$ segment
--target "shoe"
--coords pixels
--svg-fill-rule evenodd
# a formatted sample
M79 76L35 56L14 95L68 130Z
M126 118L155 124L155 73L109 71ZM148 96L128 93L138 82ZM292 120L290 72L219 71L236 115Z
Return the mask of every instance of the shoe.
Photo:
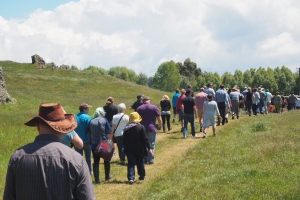
M206 138L206 133L204 133L203 136L203 138Z
M139 181L140 179L141 181L146 179L144 178L146 177L139 177Z
M239 119L239 115L237 115L237 119Z
M126 165L125 161L121 161L121 165Z
M182 132L183 132L184 128L182 126L181 131Z
M216 134L213 134L214 137L216 137Z
M154 161L150 161L152 162L148 162L149 165L154 164Z
M175 121L175 118L173 118L172 123L176 122Z
M234 115L232 115L232 119L234 119Z
M200 132L202 132L202 127L200 127Z
M134 184L134 180L129 180L128 183L129 185L133 185Z
M110 174L108 177L107 176L105 180L107 181L113 178L113 175Z
M197 134L196 133L193 137L193 138L197 138Z
M170 131L172 130L172 126L170 129L167 130Z
M226 123L228 123L228 118L225 118Z

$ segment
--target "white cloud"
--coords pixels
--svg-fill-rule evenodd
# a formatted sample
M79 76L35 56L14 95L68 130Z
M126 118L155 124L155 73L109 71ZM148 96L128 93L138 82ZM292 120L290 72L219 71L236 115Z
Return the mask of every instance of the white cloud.
M299 63L300 28L297 24L300 18L300 2L291 0L284 1L278 0L247 1L229 0L224 1L210 0L201 1L195 0L188 1L180 0L157 0L149 1L141 0L115 1L101 0L82 0L61 5L54 10L48 11L39 9L31 13L27 19L19 20L6 20L0 16L0 60L13 60L19 62L31 62L30 56L36 53L43 57L47 62L54 62L59 65L64 64L75 65L82 68L94 65L107 69L118 65L134 69L137 73L142 72L149 76L153 76L161 62L172 60L176 62L182 62L189 57L195 63L204 71L209 71L222 73L226 71L233 72L237 69L245 70L251 67L256 68L260 67L295 66Z

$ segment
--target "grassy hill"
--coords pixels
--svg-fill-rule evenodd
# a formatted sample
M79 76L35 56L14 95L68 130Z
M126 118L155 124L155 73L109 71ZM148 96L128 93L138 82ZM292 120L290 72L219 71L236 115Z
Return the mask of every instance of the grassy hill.
M199 138L195 139L190 136L183 140L178 121L173 126L173 130L166 134L160 132L157 136L157 145L155 155L155 164L146 166L147 177L145 181L138 181L133 185L128 185L126 177L126 167L120 165L117 158L113 157L111 173L115 176L111 181L102 183L94 186L97 199L300 199L300 146L299 125L300 111L249 117L243 114L240 119L230 120L228 124L217 127L217 137L212 137L211 128L206 139ZM0 138L2 142L0 150L0 197L3 193L7 164L11 155L15 149L27 143L32 142L38 132L33 128L27 127L22 124L37 113L38 105L42 102L61 102L68 113L77 113L79 104L85 102L93 106L92 110L99 106L103 106L107 97L111 95L116 99L116 104L123 102L128 106L135 100L137 94L142 93L151 97L154 104L158 105L161 97L166 93L110 77L76 71L67 71L44 69L35 69L34 65L9 62L0 62L4 72L7 89L11 97L18 99L16 104L0 105ZM102 165L100 171L100 180L104 180L104 170ZM199 130L199 124L196 124L196 130ZM198 136L203 135L197 132Z

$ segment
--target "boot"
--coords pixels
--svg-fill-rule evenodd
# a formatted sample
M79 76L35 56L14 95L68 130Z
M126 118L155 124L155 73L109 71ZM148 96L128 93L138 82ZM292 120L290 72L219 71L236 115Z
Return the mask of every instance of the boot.
M166 133L166 126L167 125L163 124L163 132Z
M95 180L95 184L100 184L99 173L99 163L98 165L94 164L93 165L93 171Z
M105 180L107 181L111 179L113 177L110 173L110 162L104 162L105 176Z
M168 131L172 130L172 126L171 128L170 124L171 123L167 124L168 128Z

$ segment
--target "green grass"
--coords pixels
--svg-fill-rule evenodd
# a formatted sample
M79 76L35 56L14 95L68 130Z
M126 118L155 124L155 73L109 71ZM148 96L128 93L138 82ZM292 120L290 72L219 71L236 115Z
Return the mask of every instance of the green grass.
M155 165L146 165L147 179L142 183L137 183L132 186L126 185L126 167L118 165L118 159L114 158L112 162L112 172L115 178L108 183L93 186L98 199L300 199L300 147L299 143L300 139L299 133L300 127L300 111L277 114L261 115L257 117L242 115L239 120L230 120L228 124L217 127L217 137L212 137L210 127L207 139L183 139L178 123L173 124L172 133L168 134L159 133L155 157ZM104 106L107 96L113 96L117 104L123 102L129 107L135 100L137 94L142 93L151 97L154 104L158 105L161 98L164 94L171 94L130 83L107 76L85 73L80 71L44 70L35 69L34 65L9 62L0 62L4 72L7 89L11 97L17 100L17 104L10 104L0 105L0 138L1 142L0 155L0 199L3 194L7 166L10 156L16 148L33 141L38 132L34 128L26 127L23 123L38 113L38 105L42 102L61 102L68 113L77 113L79 105L83 102L93 105L90 115L97 106ZM101 178L103 178L103 169L101 168ZM196 124L196 130L199 130L199 124Z

